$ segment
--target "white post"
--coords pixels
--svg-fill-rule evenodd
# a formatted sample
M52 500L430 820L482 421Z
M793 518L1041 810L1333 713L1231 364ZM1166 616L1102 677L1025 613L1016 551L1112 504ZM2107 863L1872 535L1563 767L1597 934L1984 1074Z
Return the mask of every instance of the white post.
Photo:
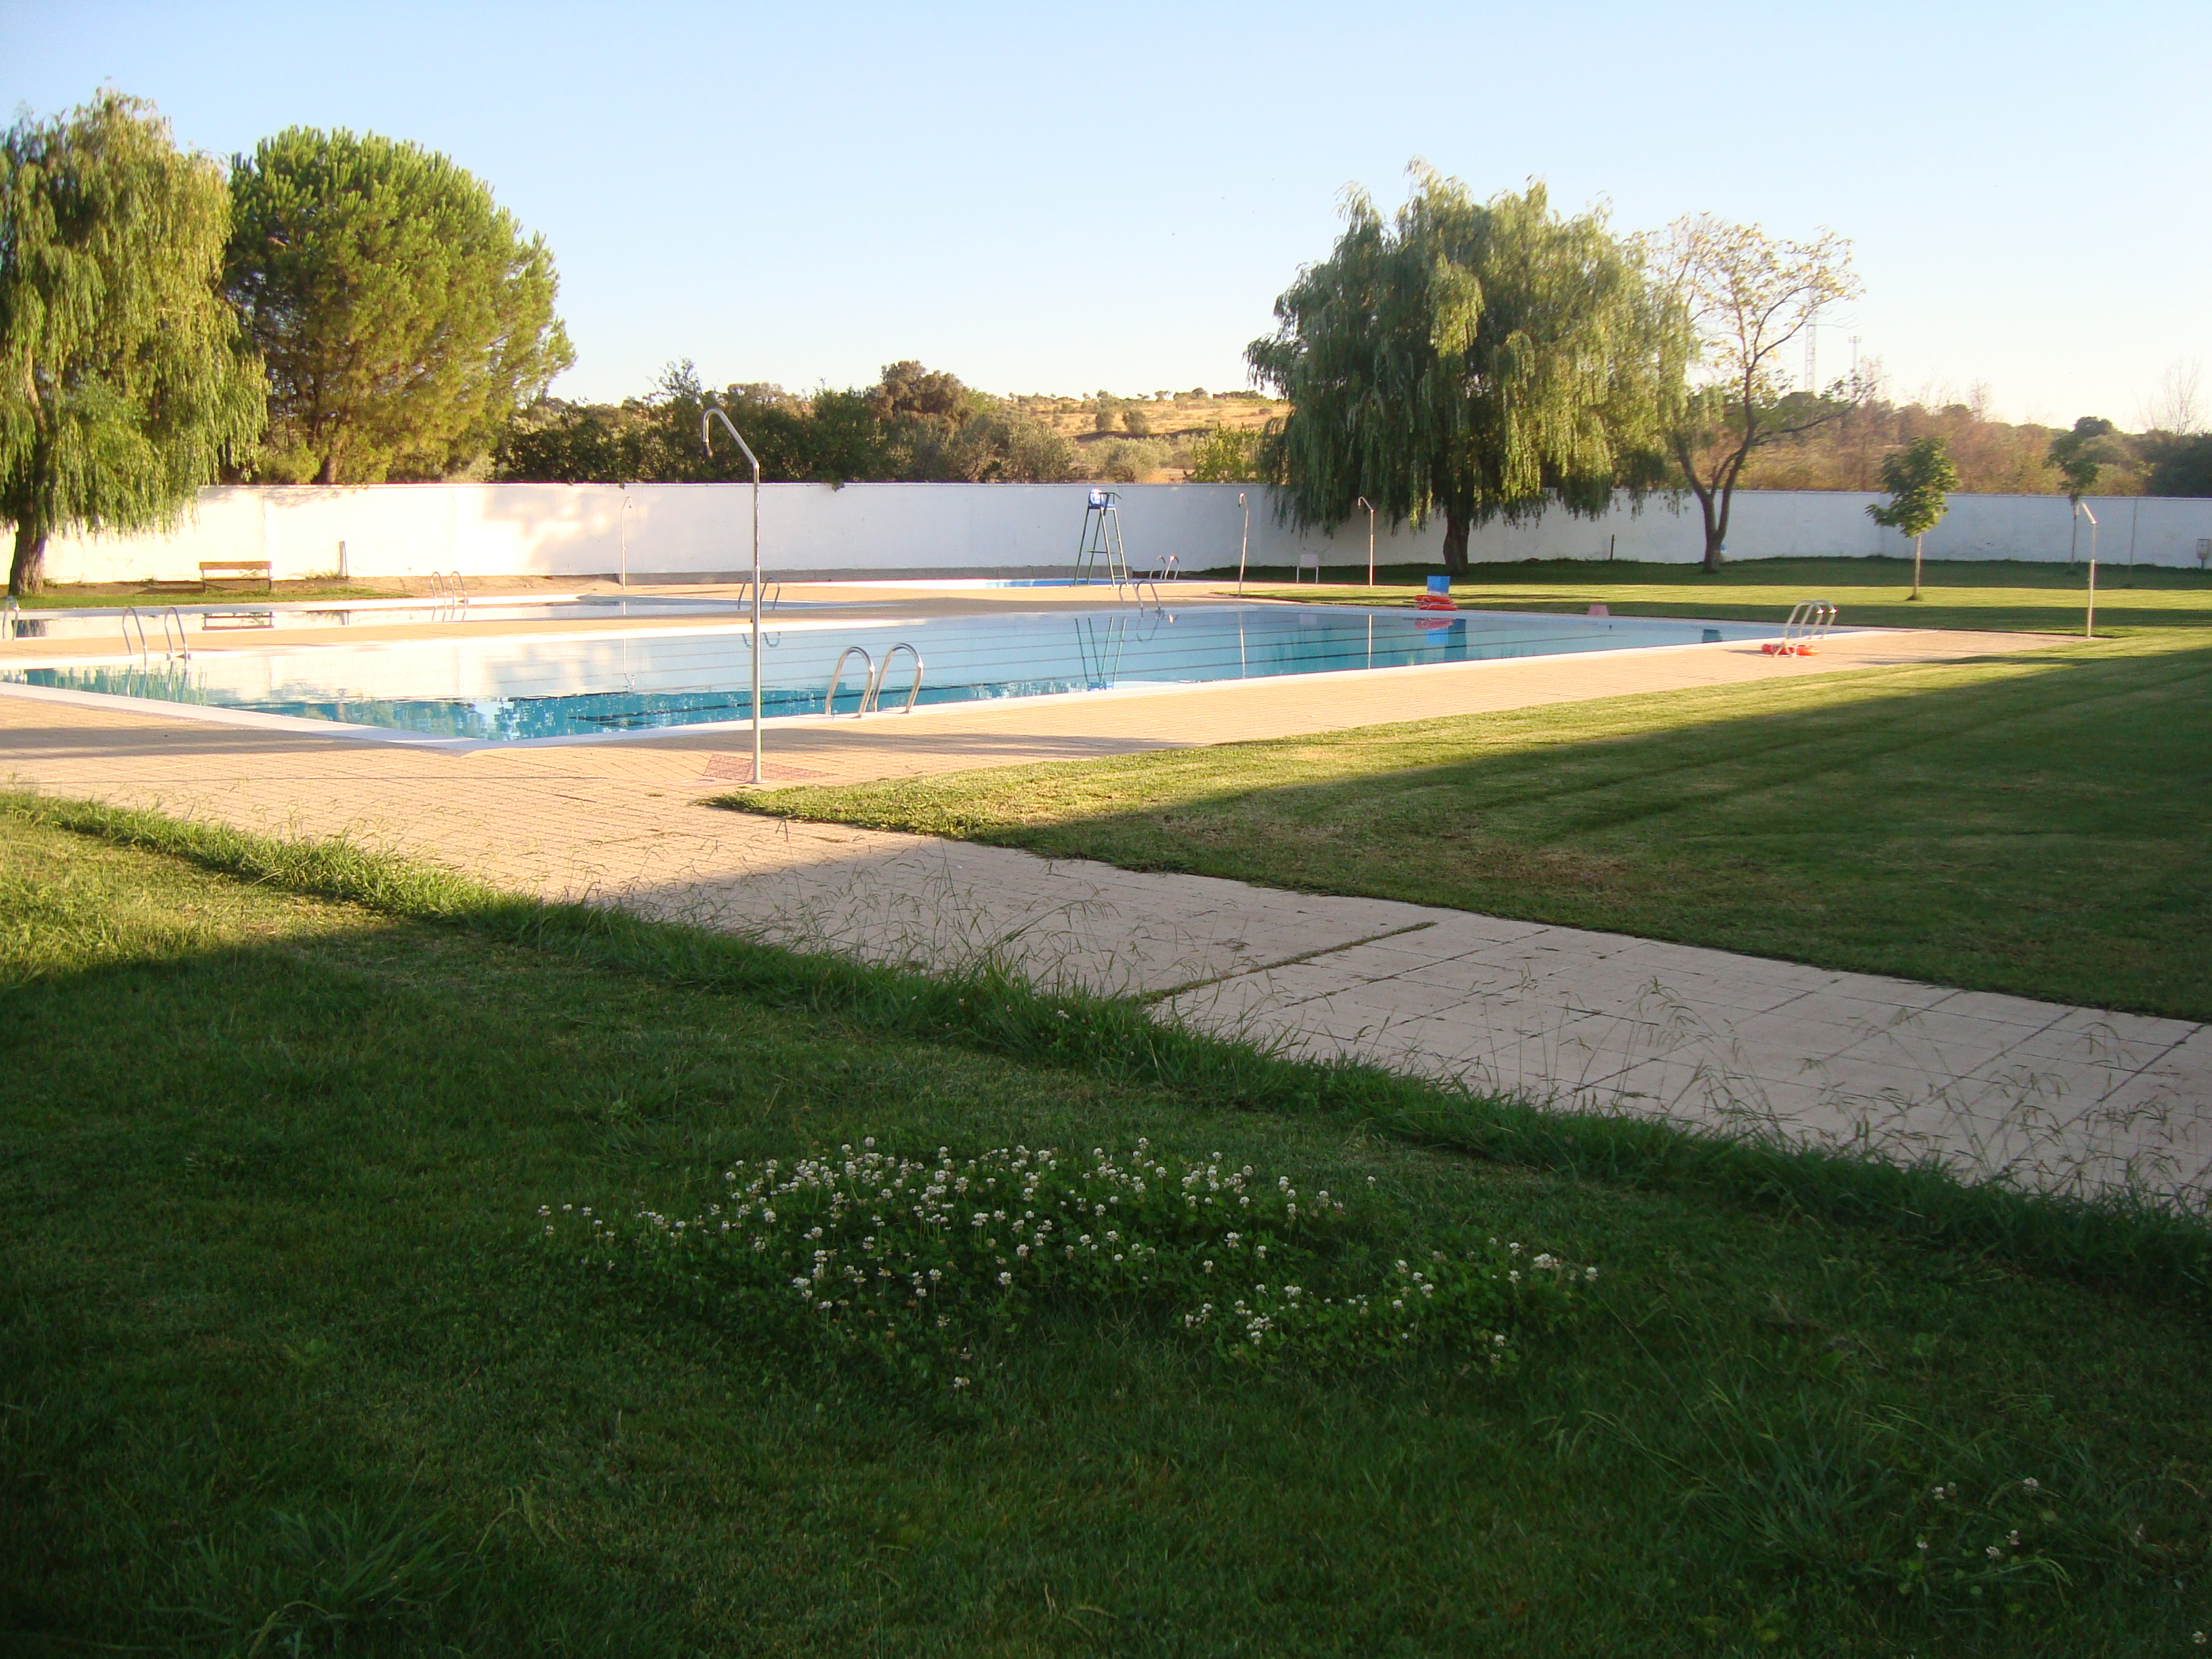
M620 567L617 585L626 591L627 586L627 534L628 517L633 501L626 495L626 484L618 484L618 488L625 493L618 516L618 527L620 541Z
M1362 496L1358 499L1358 506L1366 510L1370 517L1370 542L1367 575L1367 584L1370 589L1376 585L1376 509Z

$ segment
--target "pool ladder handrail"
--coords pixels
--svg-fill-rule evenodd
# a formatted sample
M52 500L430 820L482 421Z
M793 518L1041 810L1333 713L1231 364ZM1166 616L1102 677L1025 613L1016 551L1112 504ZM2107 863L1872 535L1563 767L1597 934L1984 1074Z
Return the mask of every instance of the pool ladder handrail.
M774 611L779 607L782 583L778 580L763 578L762 585L762 599L764 610ZM734 604L744 605L754 584L750 572L737 584L738 591Z
M914 672L906 702L897 712L910 713L917 700L922 685L925 666L923 659L916 647L909 642L899 641L891 645L886 651L881 665L877 668L866 698L865 712L881 712L880 700L883 686L896 655L903 650L912 659Z
M908 714L915 704L923 682L926 664L917 648L907 641L892 643L878 664L865 647L856 644L846 647L836 662L825 691L824 718L835 718L834 702L848 661L857 653L864 664L860 699L854 714L854 719L881 711L880 696L887 674L896 654L904 650L914 663L914 676L905 702L898 712Z
M0 595L0 641L12 641L18 637L21 607L15 594Z
M433 599L441 606L446 608L465 608L470 601L459 572L442 573L434 569L429 574Z
M1779 654L1812 655L1817 644L1826 635L1839 613L1835 604L1824 600L1805 600L1794 606L1785 623Z
M125 606L119 619L125 647L137 658L142 666L150 665L151 650L145 616L136 606ZM161 611L160 619L163 632L165 659L189 661L191 656L181 613L173 605ZM135 624L137 642L134 651L131 642L132 630Z

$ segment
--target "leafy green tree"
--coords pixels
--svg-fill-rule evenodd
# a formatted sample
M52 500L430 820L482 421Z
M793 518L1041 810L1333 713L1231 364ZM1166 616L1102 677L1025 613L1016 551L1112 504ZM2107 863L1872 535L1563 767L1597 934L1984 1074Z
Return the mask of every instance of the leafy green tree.
M2084 416L2077 420L2071 429L2052 438L2047 455L2075 510L2070 518L2069 562L2078 551L2079 508L2082 497L2094 489L2103 468L2120 459L2123 440L2114 422L2101 417Z
M252 465L257 477L332 483L447 475L492 447L513 414L573 362L573 352L553 310L557 283L552 258L541 236L526 236L484 184L441 155L375 135L290 128L233 163L234 224L224 283L268 369L271 426L267 443Z
M2212 435L2184 434L2161 431L2139 441L2149 466L2147 493L2160 495L2212 496Z
M1255 428L1239 429L1217 426L1197 441L1191 451L1190 481L1200 483L1239 483L1261 481L1264 476L1262 462L1263 434Z
M1395 522L1443 517L1446 567L1463 573L1471 529L1492 519L1531 522L1553 504L1592 517L1609 509L1618 486L1639 495L1666 477L1664 443L1679 399L1688 343L1679 318L1646 283L1636 250L1613 235L1595 213L1564 219L1551 210L1542 185L1477 204L1459 182L1416 163L1413 198L1387 223L1364 191L1348 196L1346 228L1328 258L1307 269L1276 301L1277 331L1247 348L1255 377L1294 405L1270 441L1268 466L1285 481L1279 509L1301 528L1342 523L1363 495Z
M1948 509L1948 495L1957 489L1960 478L1941 436L1929 435L1885 457L1881 468L1881 488L1893 497L1887 505L1870 504L1865 510L1876 523L1914 538L1912 601L1921 599L1922 542L1925 533L1939 523Z
M806 398L761 383L732 385L718 393L705 388L690 362L672 364L648 395L616 405L575 405L545 398L515 416L499 449L496 473L501 479L570 482L719 481L750 476L733 447L704 454L696 440L701 415L710 404L721 406L745 434L768 480L839 483L866 480L1049 482L1075 476L1073 447L1032 416L964 386L957 377L908 361L889 365L877 385L865 390L821 390Z
M64 525L125 531L172 520L231 452L258 436L265 414L258 366L240 355L237 322L218 289L229 210L222 169L211 159L179 153L151 105L109 91L59 118L23 119L0 137L0 514L15 530L9 592L19 596L40 591L48 537Z
M2083 416L2069 430L2054 436L2049 447L2048 458L2071 501L2076 503L2095 487L2101 469L2115 459L2115 444L2119 435L2114 422L2098 416Z
M1758 226L1734 225L1704 214L1681 219L1646 246L1662 282L1695 331L1701 380L1682 407L1669 444L1684 480L1700 503L1705 534L1704 569L1719 570L1736 487L1746 465L1758 449L1835 421L1851 406L1840 384L1824 396L1810 386L1792 391L1784 370L1785 349L1828 304L1855 296L1861 289L1850 270L1850 243L1831 233L1807 244L1770 237Z

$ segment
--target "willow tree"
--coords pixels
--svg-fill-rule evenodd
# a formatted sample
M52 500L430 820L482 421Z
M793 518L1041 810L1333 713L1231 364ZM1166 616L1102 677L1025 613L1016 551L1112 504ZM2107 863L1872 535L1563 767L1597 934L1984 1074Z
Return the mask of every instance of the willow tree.
M514 414L574 361L554 307L557 283L551 255L541 237L527 236L483 183L443 155L380 136L294 128L266 140L234 164L234 225L226 285L269 369L270 431L253 471L271 482L345 483L443 476L492 448Z
M1464 573L1471 529L1494 520L1532 522L1553 505L1588 517L1608 511L1620 488L1638 498L1668 477L1664 444L1680 395L1688 342L1679 313L1646 283L1635 246L1613 235L1598 213L1564 217L1553 211L1540 184L1478 204L1460 183L1416 163L1413 197L1388 223L1363 191L1347 194L1346 226L1328 259L1307 268L1276 302L1277 332L1249 346L1246 356L1256 379L1294 405L1269 442L1269 465L1283 484L1278 510L1302 529L1341 523L1363 495L1395 524L1442 518L1446 568Z
M239 356L236 319L218 290L228 218L224 175L210 158L181 154L150 105L106 91L89 104L50 119L25 118L0 137L0 516L14 527L9 591L18 597L40 590L48 538L64 526L123 532L173 520L234 447L250 442L261 429L264 405L258 367Z

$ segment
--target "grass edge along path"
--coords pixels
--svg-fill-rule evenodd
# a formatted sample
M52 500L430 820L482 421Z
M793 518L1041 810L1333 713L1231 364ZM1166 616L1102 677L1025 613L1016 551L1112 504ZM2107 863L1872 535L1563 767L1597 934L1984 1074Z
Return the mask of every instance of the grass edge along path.
M1997 1255L2015 1269L2035 1269L2201 1310L2212 1282L2212 1225L2134 1194L2087 1198L1964 1182L1930 1162L1905 1166L1850 1149L1795 1148L1752 1133L1726 1138L1626 1116L1559 1112L1344 1060L1313 1060L1163 1022L1138 1000L1043 993L990 965L957 978L938 978L826 955L811 955L609 908L506 893L460 873L332 839L282 841L222 826L86 801L0 792L0 812L184 860L240 880L409 919L433 921L583 962L835 1018L878 1033L902 1035L1152 1087L1220 1107L1339 1121L1415 1145L1567 1177L1696 1195L1846 1224L1881 1227L1921 1247Z
M2205 892L2192 831L2211 735L2192 695L2212 671L2212 628L1969 659L1543 704L1089 759L716 795L709 804L750 813L964 840L1133 870L1197 875L1274 889L1406 902L2063 1004L2192 1021L2212 1017L2212 958L2186 921Z

